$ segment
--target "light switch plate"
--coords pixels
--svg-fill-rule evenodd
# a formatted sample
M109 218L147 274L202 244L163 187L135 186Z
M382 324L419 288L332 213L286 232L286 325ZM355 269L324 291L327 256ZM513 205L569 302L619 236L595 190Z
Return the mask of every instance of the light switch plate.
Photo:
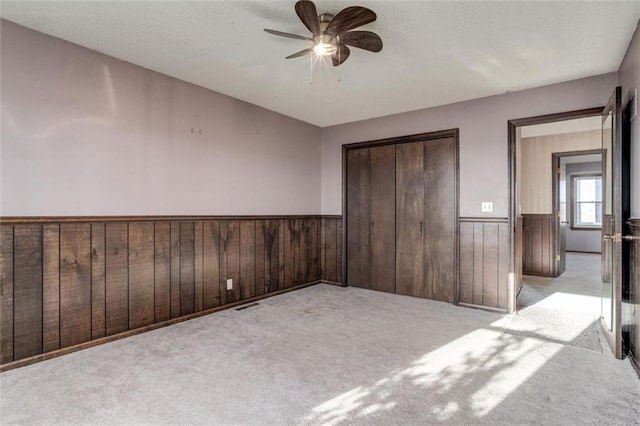
M233 288L233 279L227 279L226 284L227 282L227 290L232 290Z
M493 212L493 202L482 202L481 205L481 210L483 213L492 212Z

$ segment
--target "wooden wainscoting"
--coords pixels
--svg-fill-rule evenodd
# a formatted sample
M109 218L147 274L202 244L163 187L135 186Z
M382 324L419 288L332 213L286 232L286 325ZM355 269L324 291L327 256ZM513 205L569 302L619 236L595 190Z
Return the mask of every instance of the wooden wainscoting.
M523 234L523 274L551 277L557 276L555 255L556 253L555 245L554 216L551 214L522 214Z
M506 218L493 219L481 218L460 218L459 292L460 304L478 306L506 311L508 307L508 277L510 265L510 240L509 225Z
M325 283L342 284L342 245L343 241L342 234L342 217L338 215L336 216L323 216L321 220L321 235L320 254L321 278Z
M270 217L144 217L96 218L2 218L0 228L0 363L4 365L100 340L171 322L323 280L341 282L341 222L339 217L302 216ZM227 290L227 279L233 279L233 290Z
M636 238L630 244L629 294L628 299L624 304L627 307L623 311L624 318L622 323L627 324L628 330L628 345L630 356L639 372L640 372L640 219L632 219L628 222L630 230L630 234Z

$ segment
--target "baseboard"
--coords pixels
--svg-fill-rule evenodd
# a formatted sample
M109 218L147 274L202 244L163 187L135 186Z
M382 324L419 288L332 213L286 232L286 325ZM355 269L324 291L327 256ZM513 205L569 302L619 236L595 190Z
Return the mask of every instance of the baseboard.
M459 302L458 305L463 307L475 309L492 312L497 313L506 314L507 310L499 308L496 308L479 305L471 304L469 303Z
M347 285L342 283L333 281L325 280L320 280L320 283L337 286L343 287L347 287Z

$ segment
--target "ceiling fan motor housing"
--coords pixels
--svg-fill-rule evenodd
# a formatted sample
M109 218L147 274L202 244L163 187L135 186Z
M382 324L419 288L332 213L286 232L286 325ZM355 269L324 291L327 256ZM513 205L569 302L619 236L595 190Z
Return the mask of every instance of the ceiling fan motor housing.
M333 33L326 31L326 30L334 15L326 13L322 13L319 17L320 34L313 38L314 47L313 49L316 54L320 56L325 56L334 54L336 52L338 44L338 38Z

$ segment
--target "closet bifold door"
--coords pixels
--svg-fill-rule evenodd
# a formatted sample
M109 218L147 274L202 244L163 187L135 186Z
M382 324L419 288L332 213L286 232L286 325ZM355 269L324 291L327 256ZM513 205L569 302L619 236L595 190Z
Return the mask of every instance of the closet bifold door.
M371 245L370 261L371 281L371 289L393 293L396 291L395 282L395 202L396 145L387 145L382 146L369 148L370 154L370 181L371 231L370 235Z
M362 288L371 288L370 247L371 249L370 226L371 221L370 166L371 166L369 148L347 150L347 195L349 202L347 210L347 227L348 231L346 244L347 254L347 285Z
M395 292L395 170L396 164L394 144L374 147L353 149L347 152L348 207L347 212L347 285L389 292Z
M456 245L457 237L457 152L454 138L440 138L424 142L424 186L425 190L424 207L424 281L427 298L452 303L456 302L456 281L457 249Z
M420 297L429 297L424 280L424 236L425 228L424 224L425 208L424 142L399 143L396 148L396 293L406 295Z

